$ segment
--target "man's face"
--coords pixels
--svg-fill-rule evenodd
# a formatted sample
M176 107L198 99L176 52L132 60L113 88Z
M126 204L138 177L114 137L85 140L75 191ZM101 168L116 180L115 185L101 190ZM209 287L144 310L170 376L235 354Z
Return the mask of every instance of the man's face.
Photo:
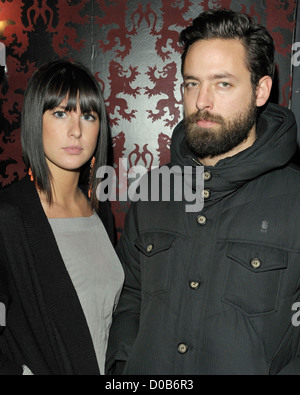
M229 152L246 140L250 133L255 133L256 109L256 96L250 81L251 74L245 63L245 51L241 41L233 39L211 39L197 41L189 48L184 65L184 97L185 125L187 141L191 149L199 158L214 157Z

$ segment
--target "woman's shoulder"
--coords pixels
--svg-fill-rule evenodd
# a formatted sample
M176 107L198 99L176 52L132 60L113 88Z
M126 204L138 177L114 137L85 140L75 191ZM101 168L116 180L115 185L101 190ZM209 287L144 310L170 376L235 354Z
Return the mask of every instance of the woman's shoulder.
M0 228L14 229L24 225L24 220L28 222L28 218L32 222L39 221L41 217L39 207L40 202L33 181L32 183L28 177L26 177L0 190Z
M102 202L100 202L99 207L97 213L101 220L104 225L110 239L114 247L115 247L117 238L116 231L114 216L112 210L111 205L109 200Z
M26 183L27 180L24 178L23 179L16 181L15 181L11 184L8 185L3 188L0 189L0 197L1 201L8 200L6 199L11 199L15 200L14 198L23 188Z
M2 212L9 209L16 209L24 207L24 200L28 199L32 192L30 182L26 177L5 187L0 190L0 211Z
M8 186L7 186L0 190L0 217L2 222L5 217L11 217L12 213L17 212L18 210L16 202L17 200L16 196L18 195L19 185L16 184L20 183L18 181Z
M110 201L106 200L107 201L99 202L99 206L97 210L97 214L101 220L104 226L113 245L114 247L116 244L117 237L116 232L115 223L113 214ZM83 185L80 185L80 188L85 195L87 196L88 191L87 186Z

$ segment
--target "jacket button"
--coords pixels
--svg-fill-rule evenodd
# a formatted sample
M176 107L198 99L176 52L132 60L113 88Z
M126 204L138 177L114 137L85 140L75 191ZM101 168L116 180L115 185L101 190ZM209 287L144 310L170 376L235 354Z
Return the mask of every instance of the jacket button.
M154 246L153 244L149 244L146 249L147 253L149 253L153 250Z
M262 263L260 259L258 258L253 258L250 263L253 269L258 269L261 265Z
M204 189L202 192L202 197L205 199L209 199L210 195L210 191L208 189Z
M200 282L196 281L190 281L189 285L191 289L196 290L198 290L200 286Z
M181 354L185 354L188 350L188 346L186 344L182 343L180 343L177 347L177 351Z
M204 181L209 181L212 177L212 175L210 171L206 171L203 173L203 177Z
M203 215L199 215L197 218L197 220L198 224L203 225L205 225L207 221L207 218Z

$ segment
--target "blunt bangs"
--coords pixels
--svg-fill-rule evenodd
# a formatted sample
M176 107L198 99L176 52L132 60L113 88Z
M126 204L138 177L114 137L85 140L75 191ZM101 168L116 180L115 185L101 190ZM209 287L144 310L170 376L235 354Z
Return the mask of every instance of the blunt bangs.
M95 82L89 78L89 76L82 70L78 68L70 70L66 68L56 75L50 80L48 85L45 90L43 112L44 113L48 110L52 110L58 107L65 98L67 99L66 111L75 111L77 107L78 96L80 109L83 113L96 112L101 117L102 106L99 100L99 91L95 86Z

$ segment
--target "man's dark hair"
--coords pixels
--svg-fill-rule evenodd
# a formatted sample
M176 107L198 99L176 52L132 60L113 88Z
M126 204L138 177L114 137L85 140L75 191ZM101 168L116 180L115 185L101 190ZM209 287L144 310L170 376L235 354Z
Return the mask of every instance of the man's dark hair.
M107 122L106 108L102 92L98 82L88 69L81 64L62 60L58 60L49 63L39 68L33 75L30 80L25 94L22 112L21 131L21 139L24 161L27 166L31 168L32 173L39 189L45 192L50 203L52 202L51 185L51 175L45 157L43 143L43 114L48 110L52 110L59 106L63 99L68 98L66 111L76 111L78 98L81 111L84 113L94 112L98 114L100 122L100 130L97 147L94 153L95 159L95 170L106 164L107 154L108 127ZM92 193L91 200L93 208L97 208L98 202L96 195L96 189L98 182L95 171L89 179L89 187L92 187Z
M254 88L257 86L259 81L263 76L268 75L273 79L275 71L274 53L275 51L273 39L266 29L263 25L255 24L247 14L240 13L227 9L219 9L206 11L202 13L195 19L191 25L181 32L179 40L180 44L183 45L182 64L181 70L183 75L185 61L188 50L193 43L200 40L206 40L218 38L225 39L239 39L245 48L246 58L246 65L251 74L251 82Z

